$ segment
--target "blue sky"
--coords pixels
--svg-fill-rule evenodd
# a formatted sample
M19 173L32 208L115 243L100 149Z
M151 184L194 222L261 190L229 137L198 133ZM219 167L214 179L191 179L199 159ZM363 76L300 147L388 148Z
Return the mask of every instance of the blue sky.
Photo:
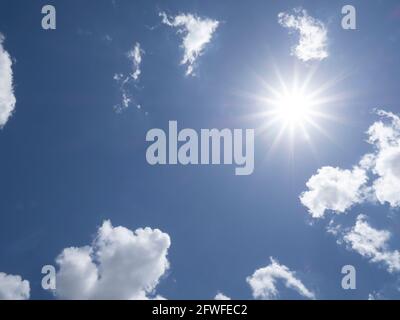
M219 291L234 299L252 299L255 294L247 280L258 269L271 265L270 256L287 268L317 299L367 299L370 294L377 298L396 299L400 297L399 270L389 271L384 259L373 263L371 256L360 254L348 237L360 214L367 216L369 227L391 233L387 251L400 251L398 202L375 194L366 200L355 200L340 213L328 205L323 218L314 218L299 197L308 190L306 183L321 167L330 166L339 170L351 170L365 154L373 152L375 145L366 143L368 127L386 117L386 126L396 128L395 119L373 113L374 107L400 115L399 91L400 8L397 1L350 1L357 11L357 30L343 30L341 9L347 1L99 1L52 1L57 13L57 30L43 30L41 9L48 1L5 1L0 4L0 33L4 35L3 49L12 57L13 89L16 100L15 109L0 133L0 273L19 275L30 282L30 299L75 298L64 291L53 293L41 289L41 266L50 264L60 268L55 261L64 248L90 246L104 220L131 230L148 227L160 230L171 239L167 257L169 268L164 267L152 281L150 296L160 295L169 299L212 299ZM146 161L146 133L153 128L167 129L169 120L177 120L179 128L255 128L255 172L248 176L235 176L231 166L150 166ZM265 84L279 88L277 72L288 85L296 75L302 81L313 72L311 83L317 89L327 83L331 84L321 95L333 98L320 109L332 117L315 119L326 134L310 125L308 131L314 150L299 132L292 140L286 132L272 149L282 123L260 130L269 121L267 116L256 116L267 107L258 99L269 95ZM290 50L299 40L299 35L278 23L278 13L293 14L299 6L327 29L326 58L303 61ZM161 11L172 20L175 16L191 14L197 18L218 21L218 26L194 63L194 75L185 75L188 66L179 64L183 56L182 35L175 27L162 22ZM121 86L113 77L117 74L128 76L133 66L127 54L137 42L143 50L139 81L130 79L126 89L132 100L128 107L117 113L115 106L121 104ZM302 289L284 286L288 276L273 274L278 293L272 298L291 299L308 298ZM357 290L342 290L341 267L350 264L357 269ZM325 230L332 219L342 230L334 236ZM372 183L381 174L367 170ZM117 273L125 270L111 259ZM340 190L335 190L336 201L341 197ZM375 151L378 158L386 149ZM394 182L394 193L399 190Z

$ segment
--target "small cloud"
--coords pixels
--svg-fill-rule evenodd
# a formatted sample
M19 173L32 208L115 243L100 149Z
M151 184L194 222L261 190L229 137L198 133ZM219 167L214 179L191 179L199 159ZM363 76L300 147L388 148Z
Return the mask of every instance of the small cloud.
M387 203L392 207L400 207L400 117L392 113L377 109L376 113L380 116L382 120L374 123L368 130L369 137L368 142L375 147L375 152L369 155L369 163L372 173L378 177L373 183L372 188L376 196L377 201L381 204Z
M29 281L23 279L18 275L10 275L0 272L0 300L25 300L29 299L30 295L30 286Z
M3 128L11 116L15 108L16 103L16 99L14 94L13 81L12 60L8 52L4 49L3 44L5 37L0 33L0 129Z
M144 54L144 50L143 50L138 42L137 42L132 50L128 52L128 57L131 61L132 62L133 70L131 74L132 79L136 81L138 80L141 73L141 69L140 68L142 60L142 55Z
M57 286L55 293L58 298L65 299L121 299L125 300L144 299L163 299L163 297L153 294L161 278L169 268L169 263L167 255L170 244L169 235L157 229L146 228L132 231L124 227L113 227L110 221L104 221L103 225L98 230L97 235L92 244L82 247L72 247L64 249L56 259L59 269L56 276Z
M108 43L111 43L113 41L112 37L108 34L106 34L103 36L103 40Z
M281 280L285 285L286 287L294 290L304 297L310 299L315 299L315 294L305 287L305 286L296 276L294 272L284 265L278 264L280 263L271 257L271 264L263 268L256 270L253 275L246 279L252 290L254 299L274 299L278 297L279 293L276 284L277 280Z
M141 65L143 57L145 51L141 47L140 43L136 42L132 49L127 53L127 57L132 65L132 71L127 75L123 73L118 73L114 74L113 78L118 84L120 89L121 95L121 102L114 107L117 113L119 113L128 108L130 104L134 101L133 97L131 93L135 88L140 79L141 71Z
M327 30L324 24L320 21L308 15L306 10L300 8L293 10L293 14L282 12L278 14L278 20L279 24L288 29L297 31L299 34L299 41L297 45L292 48L292 55L295 55L299 59L303 61L318 60L322 60L328 57L327 44L328 40L327 35Z
M222 293L219 292L214 298L214 300L231 300L231 298L227 296Z
M355 251L364 257L369 258L372 263L383 263L389 272L400 272L400 252L396 250L391 251L388 246L388 242L392 235L388 230L377 230L370 226L365 215L359 215L357 218L356 224L352 227L350 231L346 232L343 236L344 243L347 244L348 248Z
M373 152L361 156L361 161L351 170L344 170L339 168L327 167L320 168L317 173L310 178L306 184L308 191L303 192L300 196L301 203L306 207L313 218L319 218L324 217L326 211L330 210L336 213L343 213L354 205L366 202L377 202L382 205L387 203L393 208L400 207L400 117L393 113L382 110L376 110L376 113L381 119L370 126L367 132L368 136L368 141L374 148Z
M323 167L318 170L317 174L313 175L306 184L309 190L300 194L300 200L303 205L308 208L309 212L313 218L322 218L327 210L331 210L337 213L343 213L352 206L363 201L364 200L363 187L368 180L366 171L356 166L353 170L343 170L339 168L329 167Z
M384 298L380 292L373 292L368 295L368 300L383 300Z
M194 69L196 61L203 53L206 45L210 42L214 33L219 25L219 21L206 18L201 18L191 14L181 14L174 17L168 17L164 11L159 14L162 19L162 23L172 27L178 28L178 33L183 35L182 45L181 46L184 50L184 54L180 64L187 66L186 75L194 75Z

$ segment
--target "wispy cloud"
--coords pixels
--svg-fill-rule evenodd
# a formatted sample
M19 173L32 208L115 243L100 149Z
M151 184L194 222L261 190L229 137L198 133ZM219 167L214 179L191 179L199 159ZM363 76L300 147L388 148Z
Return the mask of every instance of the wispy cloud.
M357 216L355 224L349 228L345 228L341 225L335 224L331 221L327 231L337 237L337 243L346 245L347 249L355 252L368 259L372 263L382 264L386 267L387 271L391 273L400 271L400 252L397 250L391 250L389 246L389 242L392 237L392 233L388 230L381 229L381 230L375 228L371 226L366 215L361 214ZM333 227L334 232L330 232L330 231Z
M8 52L4 49L3 44L5 37L0 33L0 129L5 125L11 116L15 108L16 100L14 93L13 84L13 80L12 61L10 56Z
M113 78L118 84L121 94L121 102L114 107L117 112L121 112L125 109L129 107L134 100L132 93L140 79L141 73L141 67L143 56L145 52L141 47L140 43L136 42L132 49L127 53L127 57L131 63L132 70L129 74L121 73L116 73ZM137 104L138 108L141 107Z
M183 38L181 47L184 49L184 54L180 64L187 66L186 75L193 75L196 61L203 53L206 45L210 42L214 33L219 25L219 21L206 18L201 18L191 14L181 14L174 17L168 17L164 11L159 14L162 18L162 22L169 26L178 28L178 33L182 34Z
M282 12L278 14L278 23L292 31L297 31L299 34L299 43L292 48L292 54L296 56L299 59L304 61L317 60L322 60L328 57L327 44L328 43L327 30L324 23L308 15L306 10L299 8L293 10L293 14Z
M386 230L377 230L370 226L365 215L359 215L353 228L343 236L343 240L347 244L349 248L357 252L364 257L369 258L371 262L385 264L389 272L396 272L400 271L400 252L396 250L393 251L389 249L388 242L391 237L391 233Z
M137 81L138 80L140 75L141 75L141 69L140 69L142 61L142 55L144 54L144 50L141 48L140 43L137 42L134 46L134 47L128 54L128 58L131 60L133 68L131 75L132 78Z
M254 298L265 299L274 299L280 295L276 286L276 282L280 280L284 283L286 287L294 290L304 297L310 299L315 299L315 295L313 292L306 288L302 281L297 278L294 272L271 257L271 264L263 268L257 269L252 276L248 277L247 281L252 290Z

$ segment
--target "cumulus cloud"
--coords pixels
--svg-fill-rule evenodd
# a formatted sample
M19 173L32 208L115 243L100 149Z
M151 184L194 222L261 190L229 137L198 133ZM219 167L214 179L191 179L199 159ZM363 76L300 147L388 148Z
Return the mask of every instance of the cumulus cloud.
M231 300L231 298L227 296L222 293L218 292L214 299L215 300Z
M383 263L389 272L396 272L400 271L400 252L396 250L389 250L388 242L392 236L390 232L386 230L378 230L370 226L365 215L359 215L355 224L352 228L343 235L343 240L350 250L354 250L362 256L367 258L374 263Z
M13 80L12 61L10 56L8 52L4 49L3 44L5 37L0 33L0 129L5 125L11 116L15 108L16 100L14 93L13 84Z
M184 49L184 54L180 64L187 66L186 75L193 75L194 68L196 60L203 54L205 47L211 40L214 33L219 25L219 21L206 18L201 18L191 14L180 14L174 17L168 17L164 11L159 14L162 19L162 23L172 27L178 28L178 33L182 34L183 38L181 47Z
M292 54L296 56L299 59L304 61L315 60L322 60L328 57L327 44L328 40L327 35L327 30L324 24L320 21L308 15L307 10L301 9L294 9L292 14L282 12L278 14L278 21L280 25L292 31L297 31L299 34L299 41L297 45L292 48Z
M395 208L400 206L400 118L395 114L381 110L375 111L380 118L380 120L371 125L367 132L368 136L368 141L374 148L373 152L361 156L361 161L351 170L344 170L339 168L327 167L320 168L317 173L310 178L306 184L308 190L302 193L300 196L301 203L306 207L313 218L320 218L324 216L327 210L331 210L337 213L343 213L354 205L368 201L373 201L382 204L386 203Z
M313 218L320 218L324 216L326 210L332 210L339 213L343 213L354 204L362 202L364 198L363 189L368 179L365 170L358 167L356 167L352 170L343 170L339 168L329 167L323 167L318 170L317 174L312 176L306 184L308 191L302 193L300 197L301 203L308 208L309 212Z
M366 202L373 202L382 205L386 204L393 208L398 208L400 204L400 117L393 113L381 110L375 110L380 119L371 125L367 131L368 141L373 147L373 151L361 156L361 160L351 171L338 168L324 167L318 170L317 174L311 177L307 184L308 190L300 195L300 199L303 205L307 207L310 214L313 218L322 218L328 209L337 213L344 212L354 205ZM373 263L384 265L389 273L400 272L400 251L389 249L389 241L393 234L387 230L379 230L372 227L368 221L366 215L358 215L355 224L350 228L345 228L340 224L336 224L333 217L326 228L327 232L335 236L338 244L344 244L348 249L356 252Z
M375 153L368 155L368 164L372 171L377 177L372 186L378 201L382 204L387 203L393 207L400 207L400 118L395 114L381 110L377 110L377 114L381 116L381 120L373 124L368 131L369 137L369 141L375 148Z
M154 292L161 278L165 274L169 267L167 255L170 244L169 235L157 229L138 229L134 232L124 227L113 227L110 221L105 221L98 230L96 238L91 245L80 247L72 247L64 249L56 259L59 269L57 273L57 287L55 293L57 297L64 299L147 299L154 297ZM163 299L159 295L155 299Z
M29 281L23 279L18 275L10 275L0 272L0 300L24 300L29 299L30 293L30 286Z
M315 299L315 294L305 287L305 286L296 276L294 272L284 265L279 264L276 260L271 257L271 264L263 268L256 270L253 275L246 279L252 290L253 296L254 298L265 299L273 299L278 297L279 293L276 284L277 280L281 280L284 283L286 287L294 290L304 297L310 299Z

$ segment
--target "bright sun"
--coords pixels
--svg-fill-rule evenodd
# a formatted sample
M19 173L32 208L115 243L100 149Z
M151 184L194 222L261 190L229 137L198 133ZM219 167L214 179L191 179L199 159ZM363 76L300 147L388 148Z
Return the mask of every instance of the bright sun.
M346 97L341 94L332 94L330 88L338 81L334 79L326 83L319 84L315 87L315 81L311 81L312 73L305 75L301 81L298 73L294 73L289 81L284 81L282 77L278 74L275 88L264 81L262 81L263 94L252 95L252 98L257 100L258 112L251 115L258 119L262 119L261 125L258 129L260 133L266 131L270 131L272 126L277 130L272 130L274 135L271 150L277 145L286 134L288 136L290 144L293 146L295 141L307 141L310 146L314 149L312 145L312 135L316 133L321 134L331 140L333 139L325 129L325 125L326 121L336 121L340 120L333 115L327 110L332 110L333 104L339 102Z
M253 107L256 111L248 113L248 117L256 122L257 134L263 137L268 144L268 154L272 154L284 141L287 146L292 158L298 147L307 144L314 155L318 155L318 150L314 144L314 140L319 140L321 136L332 142L336 142L328 130L334 128L328 123L335 122L341 123L345 121L334 112L344 106L349 94L345 92L337 92L336 85L348 76L345 72L336 77L325 80L314 78L318 66L304 69L300 72L299 67L295 66L293 72L283 77L277 66L271 65L275 73L275 78L268 74L269 81L256 74L258 83L257 92L244 92L243 94L254 101Z
M294 86L291 88L284 86L280 91L270 88L270 92L269 97L264 97L265 110L262 115L267 119L267 126L274 124L276 124L281 127L281 131L286 131L287 128L292 133L299 129L308 137L307 129L310 125L314 127L318 127L317 118L323 116L321 109L323 102L316 92L309 93L305 87L301 88Z
M292 126L301 125L311 120L312 116L312 109L314 105L312 97L298 90L294 90L291 92L285 92L277 96L272 102L273 107L272 114L275 114L276 117L286 125Z

